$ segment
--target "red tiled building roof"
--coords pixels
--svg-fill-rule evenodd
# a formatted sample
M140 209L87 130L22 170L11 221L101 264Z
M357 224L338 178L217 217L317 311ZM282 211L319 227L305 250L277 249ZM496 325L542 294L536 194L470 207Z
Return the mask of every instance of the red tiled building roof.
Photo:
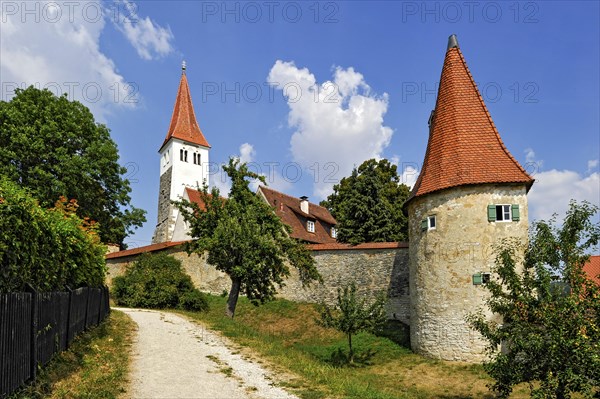
M181 78L173 113L171 120L169 129L161 148L172 138L176 138L188 142L210 148L210 146L200 129L196 119L193 106L187 78L185 72L183 72Z
M314 244L309 245L308 248L313 251L340 250L355 250L378 249L389 249L404 248L408 248L409 246L407 242L372 242L368 243L364 243L356 245L349 244L345 243L336 243Z
M274 208L275 212L281 219L286 224L292 228L291 237L310 243L322 244L327 243L336 243L336 239L331 237L331 228L337 224L336 221L327 209L313 203L309 203L309 213L303 212L300 205L301 200L299 199L266 187L261 185L258 190L265 200ZM314 221L315 227L315 233L308 232L307 227L307 221Z
M187 241L175 241L173 242L165 242L153 244L141 247L134 248L116 252L109 253L105 255L105 259L110 259L136 255L144 253L152 252L169 248L181 245Z
M473 79L453 34L450 39L441 75L436 106L432 116L428 144L421 172L408 199L444 189L464 185L491 183L524 183L528 191L534 181L513 157L504 145Z
M198 190L190 188L191 187L186 187L185 190L189 201L198 204L199 208L203 211L207 210L206 209L206 206L204 202L201 198L200 193ZM223 201L226 201L226 198L220 196L219 198ZM212 194L208 194L210 199L211 197L212 199Z
M404 242L377 242L375 243L366 243L355 245L340 243L308 244L307 248L312 251L332 251L355 250L370 250L408 248L408 243ZM149 253L158 251L173 247L179 246L190 241L180 241L178 242L169 242L154 244L146 246L108 254L104 257L107 259L118 259L124 257L145 253Z
M590 257L589 261L583 266L583 269L591 280L596 282L596 283L600 284L600 255L596 255Z

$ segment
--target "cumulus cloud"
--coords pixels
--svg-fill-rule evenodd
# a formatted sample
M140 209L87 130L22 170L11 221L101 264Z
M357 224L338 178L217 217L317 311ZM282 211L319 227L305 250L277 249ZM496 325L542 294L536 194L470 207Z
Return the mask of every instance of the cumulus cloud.
M241 145L239 149L240 153L239 157L240 161L244 163L248 163L254 161L255 153L254 146L248 143L245 143Z
M2 100L9 100L13 97L15 88L25 88L31 85L41 88L47 88L59 96L67 92L69 99L80 101L90 108L99 120L104 121L107 113L114 107L134 107L136 103L135 87L129 83L118 73L114 62L100 51L99 42L105 23L100 3L95 2L71 4L71 10L62 2L51 2L19 3L4 4L0 32L0 74L2 78Z
M141 18L137 13L137 6L133 3L126 0L121 1L116 4L122 4L127 14L124 18L119 18L113 19L117 28L122 32L141 58L148 60L164 57L173 51L172 41L175 39L169 27L163 27L153 21L149 17Z
M536 181L530 191L528 197L530 215L529 216L530 220L550 219L554 213L558 213L558 221L562 220L567 209L571 198L580 202L585 200L600 207L600 174L597 172L584 176L574 171L553 169L553 170L541 172L534 176Z
M419 171L416 164L411 162L409 163L400 163L400 155L394 154L390 159L390 163L391 163L397 166L398 173L400 174L400 182L407 185L411 190L419 176Z
M594 170L598 166L599 162L599 160L597 159L593 160L589 160L587 164L588 168L588 173L589 173Z
M371 158L380 158L384 149L388 146L393 132L391 128L384 126L383 118L388 108L388 97L385 93L381 96L373 95L362 74L351 68L344 69L337 67L334 71L333 81L318 83L314 75L306 68L298 68L294 63L277 60L271 69L267 79L270 85L282 91L289 107L288 122L289 126L295 129L291 139L291 151L293 159L303 167L314 171L315 164L321 171L333 163L337 169L333 179L318 179L313 188L313 195L319 198L324 198L331 193L334 181L350 174L354 167Z

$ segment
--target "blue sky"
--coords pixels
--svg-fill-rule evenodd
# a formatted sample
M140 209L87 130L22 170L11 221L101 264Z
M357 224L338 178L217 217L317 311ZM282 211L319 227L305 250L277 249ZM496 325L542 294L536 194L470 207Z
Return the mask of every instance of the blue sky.
M435 95L449 35L456 33L463 53L507 148L537 179L530 193L530 219L548 218L554 212L564 213L570 197L599 204L600 114L600 11L598 2L531 1L415 2L326 2L230 2L212 1L24 2L0 1L0 77L3 100L8 100L14 87L32 84L68 94L91 108L98 120L109 126L132 184L132 204L148 211L148 223L128 240L131 247L149 244L156 222L159 162L157 152L167 131L181 73L181 64L184 59L198 122L211 146L210 159L216 163L226 162L229 156L240 156L268 178L272 186L295 196L308 195L315 203L331 192L332 184L348 174L352 167L371 157L385 157L397 163L409 185L417 176L427 143L427 119L435 104ZM211 175L211 183L226 188L220 174Z

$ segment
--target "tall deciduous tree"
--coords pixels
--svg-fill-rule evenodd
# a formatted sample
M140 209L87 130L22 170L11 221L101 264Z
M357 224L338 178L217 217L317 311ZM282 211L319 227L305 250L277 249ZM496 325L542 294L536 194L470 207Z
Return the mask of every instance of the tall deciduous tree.
M276 292L276 285L282 286L284 278L290 274L286 260L299 271L301 281L305 284L321 279L311 254L304 245L289 236L290 228L282 223L271 207L250 190L248 179L259 179L265 182L263 177L249 171L245 165L236 159L230 159L229 164L223 168L232 181L232 187L227 200L221 198L219 190L215 187L208 193L208 187L204 186L200 195L203 206L184 200L175 203L190 227L190 235L195 238L185 245L188 253L208 254L207 262L228 275L232 281L227 303L226 314L233 318L240 292L244 293L255 305L273 299Z
M48 90L39 90L32 86L24 90L17 89L15 97L8 101L0 101L0 173L22 186L27 187L43 207L49 207L62 196L76 199L79 205L77 214L82 217L89 217L100 224L100 236L103 242L122 244L124 238L135 228L145 222L145 211L130 205L130 182L122 176L128 171L118 163L118 152L106 126L96 123L91 112L81 103L68 100L66 96L57 97Z
M600 287L586 276L582 268L589 256L585 254L599 243L600 225L592 221L597 208L587 203L579 204L572 202L562 225L557 227L554 217L550 222L540 221L533 225L528 245L524 252L522 243L503 242L496 258L497 278L485 284L491 295L487 303L490 310L503 318L503 325L487 320L483 311L470 316L470 322L489 342L490 362L484 366L495 381L493 388L502 397L508 397L514 385L524 382L540 382L531 386L532 396L538 398L569 398L571 393L579 392L587 398L600 397Z
M353 170L351 175L342 179L339 184L334 185L334 191L321 205L328 208L337 221L338 241L350 243L404 241L408 240L408 232L407 217L403 214L402 206L410 192L409 187L401 183L397 171L397 167L385 159L378 161L371 159L364 162L357 168Z

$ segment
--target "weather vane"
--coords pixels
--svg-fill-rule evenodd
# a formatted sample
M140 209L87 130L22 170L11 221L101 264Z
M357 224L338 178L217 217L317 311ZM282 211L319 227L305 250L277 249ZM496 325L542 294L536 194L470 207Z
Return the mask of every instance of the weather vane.
M182 70L185 71L186 69L186 61L184 61L186 60L182 61Z

